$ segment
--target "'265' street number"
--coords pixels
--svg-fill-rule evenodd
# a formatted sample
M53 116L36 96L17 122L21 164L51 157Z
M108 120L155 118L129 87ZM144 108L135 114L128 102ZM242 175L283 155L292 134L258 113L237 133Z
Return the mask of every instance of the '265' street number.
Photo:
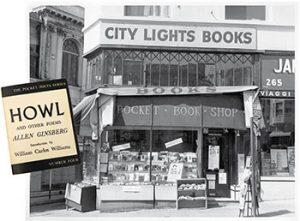
M280 86L278 87L282 86L282 79L266 79L266 85L269 86Z

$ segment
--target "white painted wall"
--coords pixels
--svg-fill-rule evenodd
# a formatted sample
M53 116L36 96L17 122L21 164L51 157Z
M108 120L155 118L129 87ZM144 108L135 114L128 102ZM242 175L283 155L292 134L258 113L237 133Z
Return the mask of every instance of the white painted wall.
M254 20L225 20L225 5L214 5L210 6L204 5L183 5L179 6L175 5L170 6L170 13L168 17L140 17L124 16L124 5L104 6L86 6L85 28L84 32L85 36L84 54L98 46L101 42L100 35L100 23L99 18L112 19L111 22L124 23L128 23L129 22L124 20L132 20L140 24L150 24L145 21L161 21L161 25L165 24L168 26L172 25L171 21L175 24L178 22L184 22L188 26L190 21L194 23L192 25L203 26L201 25L209 26L210 22L214 26L219 25L220 27L233 25L235 27L249 27L257 29L257 50L295 50L295 27L296 20L295 5L287 4L284 5L280 4L275 4L266 6L266 21Z
M230 23L235 22L251 24L267 24L271 23L279 25L295 25L296 11L295 5L290 4L274 4L266 6L266 21L254 20L242 21L244 20L225 20L225 5L170 5L170 15L167 17L132 17L124 16L124 5L113 5L109 6L93 5L89 5L85 6L85 27L87 27L99 18L138 18L148 20L155 19L181 21L187 21L210 22L226 22Z

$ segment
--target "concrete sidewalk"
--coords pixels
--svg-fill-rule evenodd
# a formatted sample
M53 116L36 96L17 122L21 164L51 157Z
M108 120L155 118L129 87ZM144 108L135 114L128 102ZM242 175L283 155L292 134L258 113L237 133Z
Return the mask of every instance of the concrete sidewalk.
M239 204L232 202L209 202L209 209L179 209L181 210L173 209L151 209L134 211L124 212L107 213L96 211L82 213L78 211L74 210L66 210L65 205L61 203L49 204L31 207L31 212L30 216L35 217L102 217L238 217L239 209ZM260 217L288 217L296 219L295 210L295 199L288 199L286 200L279 200L265 201L260 203L260 210L259 208Z

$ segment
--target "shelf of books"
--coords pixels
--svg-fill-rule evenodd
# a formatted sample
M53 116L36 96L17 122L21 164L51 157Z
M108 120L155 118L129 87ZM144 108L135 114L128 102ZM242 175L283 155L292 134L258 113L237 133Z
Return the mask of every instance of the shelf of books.
M200 179L180 179L176 181L177 193L176 207L177 209L184 208L207 208L207 196L206 179L202 178L198 178Z

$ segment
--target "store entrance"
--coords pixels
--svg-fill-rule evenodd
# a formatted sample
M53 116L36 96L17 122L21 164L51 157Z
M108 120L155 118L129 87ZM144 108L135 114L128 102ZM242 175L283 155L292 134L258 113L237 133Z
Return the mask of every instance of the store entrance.
M231 184L230 175L230 166L229 149L231 145L231 138L232 134L227 130L209 130L209 132L203 135L203 148L202 163L204 176L207 180L208 196L223 197L230 197L230 182Z

